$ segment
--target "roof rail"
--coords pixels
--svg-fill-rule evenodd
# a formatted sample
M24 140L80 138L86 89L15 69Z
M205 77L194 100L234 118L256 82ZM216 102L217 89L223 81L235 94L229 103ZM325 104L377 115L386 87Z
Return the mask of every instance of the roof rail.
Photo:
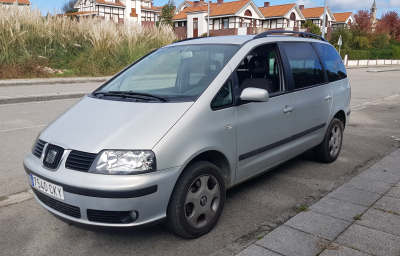
M323 41L328 42L326 39L321 36L314 34L305 32L295 31L277 30L273 30L271 31L267 31L256 35L252 38L255 39L262 38L267 36L271 34L284 33L298 34L303 37L309 37L311 36L316 37L322 40Z
M172 44L177 43L178 43L191 40L198 39L207 38L205 37L191 37L193 38L188 38L177 41Z

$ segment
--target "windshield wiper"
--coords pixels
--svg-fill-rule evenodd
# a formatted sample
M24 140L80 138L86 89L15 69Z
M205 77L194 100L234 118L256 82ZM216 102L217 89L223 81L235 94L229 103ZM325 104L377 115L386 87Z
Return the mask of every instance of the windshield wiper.
M164 102L168 102L169 100L168 98L151 94L146 93L142 93L130 91L109 91L109 93L121 93L130 95L134 95L150 97L157 99Z
M149 101L151 99L148 97L140 97L128 94L122 93L118 93L106 91L97 91L93 93L91 93L95 96L99 95L108 96L112 96L126 98L138 99L139 100Z

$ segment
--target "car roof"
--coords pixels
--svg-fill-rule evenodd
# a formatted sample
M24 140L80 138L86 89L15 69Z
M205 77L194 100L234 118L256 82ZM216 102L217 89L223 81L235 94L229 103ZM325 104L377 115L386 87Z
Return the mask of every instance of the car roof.
M181 40L169 45L164 47L169 47L182 45L203 44L231 44L242 45L252 40L263 40L263 42L291 41L308 42L327 43L323 41L318 39L300 37L280 35L269 35L265 37L254 39L255 35L235 35L231 36L218 36L206 37L190 38Z

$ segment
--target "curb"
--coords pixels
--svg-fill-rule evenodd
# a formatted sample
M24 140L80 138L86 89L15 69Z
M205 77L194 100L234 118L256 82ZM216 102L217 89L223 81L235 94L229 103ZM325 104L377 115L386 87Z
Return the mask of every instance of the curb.
M37 95L33 96L19 97L1 97L0 100L0 105L8 104L25 103L33 102L48 101L57 100L74 99L81 98L88 94L89 93L79 92L81 93L60 94Z
M22 79L4 80L0 80L0 87L21 86L45 85L48 84L62 84L83 83L104 82L111 78L111 76L107 76L109 77L87 77L65 78L58 78L36 79Z

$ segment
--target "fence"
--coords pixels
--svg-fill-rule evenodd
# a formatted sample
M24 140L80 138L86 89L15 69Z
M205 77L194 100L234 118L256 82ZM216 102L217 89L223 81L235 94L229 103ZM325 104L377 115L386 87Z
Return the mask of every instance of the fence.
M400 65L400 61L399 59L393 60L388 60L384 59L380 60L379 59L375 60L348 60L348 55L346 55L343 61L346 66L368 66L387 65Z

